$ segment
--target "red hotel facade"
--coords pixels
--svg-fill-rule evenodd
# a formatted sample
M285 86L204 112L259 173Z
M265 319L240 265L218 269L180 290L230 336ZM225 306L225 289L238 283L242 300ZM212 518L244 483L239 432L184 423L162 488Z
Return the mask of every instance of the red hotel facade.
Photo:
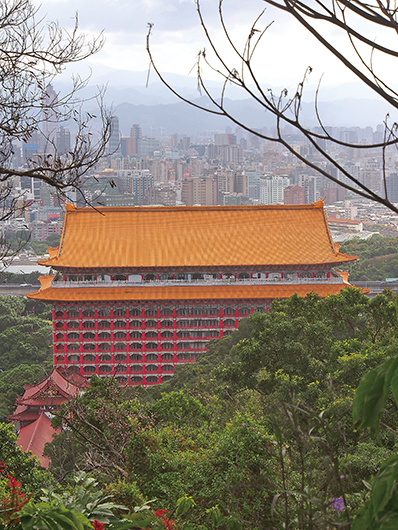
M52 303L53 321L54 366L89 377L94 373L101 377L114 377L124 385L149 385L161 383L171 378L176 365L193 362L206 348L210 340L232 334L241 319L256 311L266 312L274 298L286 298L295 293L302 297L313 291L322 296L335 294L348 285L346 275L335 272L333 267L358 259L340 253L331 240L322 201L311 205L207 207L76 208L67 204L59 248L49 249L50 258L39 263L52 268L52 274L41 277L41 290L26 296Z

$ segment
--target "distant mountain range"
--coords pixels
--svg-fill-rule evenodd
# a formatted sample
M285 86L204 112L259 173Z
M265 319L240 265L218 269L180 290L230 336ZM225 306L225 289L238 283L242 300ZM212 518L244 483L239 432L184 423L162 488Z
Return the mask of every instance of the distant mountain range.
M201 133L223 132L229 124L233 130L237 127L225 118L203 112L181 101L158 80L155 73L151 72L147 86L147 72L133 72L114 70L107 68L90 80L89 84L84 90L85 98L93 95L97 87L107 85L105 101L113 106L115 115L119 117L121 133L128 137L132 123L139 123L145 132L152 127L165 127L167 135L176 132L180 135L195 136ZM319 112L325 126L370 126L374 128L383 121L390 110L388 104L375 97L371 91L359 83L329 86L320 91ZM244 95L237 87L229 86L226 92L228 97L226 103L232 114L252 128L272 127L274 123L273 117L262 109L251 99L241 99ZM208 105L207 99L199 94L195 77L167 74L167 80L181 95L198 104ZM313 98L316 88L313 84L305 89L305 100L302 105L302 122L311 127L318 125L317 123ZM214 96L219 97L222 83L211 81L207 84ZM58 83L56 88L62 91L64 83ZM275 94L280 94L281 88L272 88Z

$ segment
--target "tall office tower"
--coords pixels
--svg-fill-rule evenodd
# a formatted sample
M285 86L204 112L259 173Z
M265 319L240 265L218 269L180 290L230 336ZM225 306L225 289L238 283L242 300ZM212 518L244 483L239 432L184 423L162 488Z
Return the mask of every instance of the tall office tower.
M69 152L71 148L70 133L69 129L68 129L61 126L57 132L56 137L56 146L58 155L61 155Z
M141 128L139 124L133 124L130 130L130 136L131 138L135 138L138 140L142 138L142 132Z
M116 116L112 116L111 121L111 133L108 145L108 150L110 155L117 155L121 154L120 136L119 123L119 118Z
M171 135L170 140L170 146L173 148L177 148L178 144L178 137L177 133L175 133Z
M396 173L392 173L386 177L387 196L390 202L394 203L398 203L398 174Z
M136 170L132 176L132 190L134 194L135 200L136 205L145 205L145 200L148 195L149 190L154 187L154 179L151 173L147 170L141 170L143 171Z
M260 204L270 205L273 204L283 204L284 198L284 189L290 185L290 179L286 177L282 176L273 176L271 177L267 177L261 178L259 183L260 187Z
M50 83L45 89L42 100L42 123L41 130L42 134L39 139L40 141L40 152L50 154L55 152L54 146L58 129L58 112L57 108L58 104L58 99L57 94Z

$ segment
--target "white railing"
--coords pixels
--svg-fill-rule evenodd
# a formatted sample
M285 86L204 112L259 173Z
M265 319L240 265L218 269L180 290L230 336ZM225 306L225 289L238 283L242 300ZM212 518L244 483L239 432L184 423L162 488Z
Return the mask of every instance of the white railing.
M310 284L340 284L344 283L342 277L340 275L327 278L304 278L292 277L260 279L256 278L250 279L239 279L231 278L203 280L204 279L192 280L147 280L138 282L126 281L53 281L51 286L56 288L75 287L120 287L124 286L135 287L156 287L179 286L205 286L236 285L278 285L287 284L291 285Z

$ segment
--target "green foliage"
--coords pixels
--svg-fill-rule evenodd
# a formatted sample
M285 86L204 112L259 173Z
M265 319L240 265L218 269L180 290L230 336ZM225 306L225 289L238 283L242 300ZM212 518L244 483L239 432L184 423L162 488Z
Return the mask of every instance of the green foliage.
M51 475L41 467L37 459L29 457L29 453L21 451L17 444L17 437L13 432L11 424L0 423L0 462L4 463L6 472L16 477L19 481L23 483L24 490L27 494L33 491L38 493L41 487L51 482ZM5 483L3 479L3 492Z
M398 437L394 427L398 421L398 414L388 390L396 383L393 376L398 342L394 298L390 295L367 299L356 289L348 289L322 300L315 294L274 302L268 314L255 314L241 323L237 332L211 345L195 364L180 368L168 384L149 389L120 387L112 380L93 377L88 392L64 406L59 422L69 427L52 445L53 450L60 439L70 445L58 445L57 451L64 459L52 460L58 477L65 471L65 464L92 472L103 488L131 507L133 498L156 498L162 509L169 510L181 528L237 528L240 520L251 530L288 527L303 530L350 526L367 493L363 483L370 483L381 464L398 446ZM381 417L387 428L378 432L353 429L351 414L355 390L361 378L370 371L355 399L354 414L357 419ZM180 498L192 497L192 507L183 514L174 509ZM145 527L148 513L137 512L137 527Z
M76 511L70 510L60 505L53 505L46 503L30 504L24 506L21 511L15 514L15 518L20 519L16 529L29 530L92 530L92 526L87 518L83 514Z
M398 238L384 237L379 235L375 235L367 240L355 239L351 240L341 245L340 251L352 255L358 255L359 261L350 265L350 281L367 281L383 281L389 277L398 278Z
M82 471L75 474L72 478L72 486L61 494L51 489L42 489L43 495L40 499L55 506L62 506L70 510L80 512L91 521L97 520L103 523L108 523L117 519L113 510L128 510L124 506L115 504L110 501L112 495L106 495L100 490L98 490L98 482L93 478L88 476Z
M42 365L35 364L31 365L25 364L21 364L13 369L0 372L0 420L5 420L13 411L15 407L15 400L17 396L23 393L23 387L26 383L31 384L36 383L43 379L46 375Z

